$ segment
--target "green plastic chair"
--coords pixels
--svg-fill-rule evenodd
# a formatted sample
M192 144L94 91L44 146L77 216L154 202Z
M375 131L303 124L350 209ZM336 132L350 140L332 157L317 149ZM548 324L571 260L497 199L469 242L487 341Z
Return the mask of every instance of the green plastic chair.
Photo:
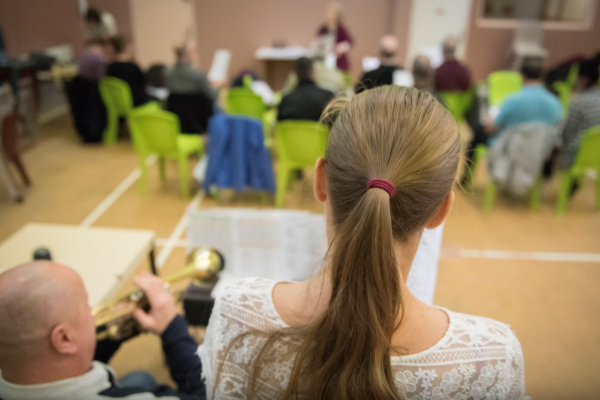
M464 182L464 189L469 192L472 192L476 172L478 164L485 158L487 150L487 145L480 144L476 146L471 164L466 166L469 170L466 182Z
M464 92L441 92L440 94L445 104L449 110L452 114L458 124L464 121L466 112L470 109L474 98L474 92L471 90Z
M561 185L559 191L557 205L557 215L565 215L568 200L570 195L571 185L573 181L582 182L586 169L593 169L597 172L599 179L596 183L596 210L600 211L600 125L588 129L582 136L581 144L573 166L567 171L561 173Z
M107 111L107 125L103 134L103 143L106 145L112 145L116 143L118 134L118 128L119 118L123 117L127 118L129 112L133 109L133 105L131 91L129 85L124 81L120 79L112 77L102 77L99 82L99 90Z
M239 88L238 87L229 89L227 96L227 113L234 115L241 115L249 117L257 118L262 120L266 110L266 106L260 96L253 92L251 88L252 84L252 78L246 75L243 79L244 86Z
M327 127L319 123L311 121L290 120L280 122L276 125L275 132L279 164L278 166L277 187L275 203L277 208L282 208L286 190L291 188L295 178L293 174L297 170L304 168L313 168L318 157L324 157L328 138L328 131Z
M160 109L154 104L148 104L136 108L129 113L129 120L135 149L139 157L139 165L142 173L139 182L139 187L142 194L147 192L147 174L146 159L153 154L158 155L161 181L165 179L165 158L176 159L179 163L182 197L190 198L188 159L189 155L196 153L200 159L204 151L200 135L191 135L181 134L178 115Z
M540 175L536 180L530 191L530 209L534 211L538 210L541 203L542 185L542 180ZM486 186L485 192L484 203L484 211L489 214L492 211L496 195L497 189L496 184L490 179Z
M488 98L490 106L500 106L508 95L509 95L522 89L522 77L519 73L512 71L497 71L492 73L488 76L489 96Z
M569 70L568 75L565 81L560 81L554 82L553 87L556 91L559 96L565 115L567 114L569 109L571 96L574 87L577 81L579 70L579 64L573 64Z

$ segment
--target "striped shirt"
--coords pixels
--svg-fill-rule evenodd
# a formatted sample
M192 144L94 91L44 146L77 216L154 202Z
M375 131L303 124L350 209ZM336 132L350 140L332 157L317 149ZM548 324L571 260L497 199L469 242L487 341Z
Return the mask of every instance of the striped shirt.
M573 164L580 146L582 134L588 129L592 127L600 124L600 89L596 86L583 92L572 100L570 107L568 118L562 134L562 147L559 159L559 166L563 169L569 169Z

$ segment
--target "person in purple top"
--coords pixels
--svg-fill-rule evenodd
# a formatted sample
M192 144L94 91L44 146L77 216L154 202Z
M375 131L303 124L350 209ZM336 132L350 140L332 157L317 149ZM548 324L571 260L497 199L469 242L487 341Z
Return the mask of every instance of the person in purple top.
M342 8L340 3L330 3L327 9L325 22L320 28L317 35L320 38L325 38L329 37L333 45L333 51L337 57L337 68L342 71L348 72L350 68L349 63L348 54L353 44L353 40L346 28L342 23Z
M456 91L463 92L469 90L471 83L471 76L468 68L460 63L456 58L455 53L457 44L455 37L448 37L444 42L442 46L444 58L444 62L437 68L435 75L435 90L443 92L448 91Z

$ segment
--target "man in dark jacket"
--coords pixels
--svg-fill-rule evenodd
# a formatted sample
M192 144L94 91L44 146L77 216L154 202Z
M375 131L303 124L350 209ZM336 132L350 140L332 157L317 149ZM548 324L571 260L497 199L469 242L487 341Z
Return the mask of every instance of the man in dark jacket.
M173 297L164 290L163 282L157 277L147 274L135 278L135 283L145 292L151 307L148 313L140 309L134 310L133 317L144 330L161 337L163 349L172 378L177 384L177 389L155 384L148 374L140 373L124 377L118 382L112 369L102 362L93 361L95 349L97 358L107 361L118 348L118 344L110 345L100 342L97 349L95 323L88 302L86 290L78 274L66 266L44 261L37 261L8 270L0 276L0 400L34 399L57 400L82 400L112 398L125 398L135 394L135 400L149 400L159 398L166 400L185 399L206 399L205 387L201 379L202 365L196 351L198 347L189 334L185 320L178 315Z
M392 35L384 35L380 41L380 63L379 67L371 71L365 72L356 86L355 91L357 94L365 90L384 85L391 85L394 80L394 74L396 70L402 70L403 68L398 64L396 59L398 47L398 41L396 37Z
M306 57L302 57L295 61L295 71L298 77L298 84L295 89L283 98L279 106L278 116L278 120L308 120L319 121L321 115L327 104L334 96L331 92L317 87L314 81L314 74L312 60Z

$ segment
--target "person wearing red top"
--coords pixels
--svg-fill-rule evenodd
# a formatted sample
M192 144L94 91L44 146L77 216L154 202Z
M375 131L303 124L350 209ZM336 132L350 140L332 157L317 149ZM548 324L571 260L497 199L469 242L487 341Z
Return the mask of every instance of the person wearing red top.
M450 37L444 41L443 46L444 63L436 70L435 77L435 90L439 92L454 91L466 91L470 88L471 80L469 69L458 61L455 56L456 46L456 38Z
M340 3L331 3L327 9L325 22L320 28L317 35L320 38L332 37L333 51L337 57L337 68L345 72L349 71L349 63L348 54L353 44L353 40L348 31L342 23L342 9Z

